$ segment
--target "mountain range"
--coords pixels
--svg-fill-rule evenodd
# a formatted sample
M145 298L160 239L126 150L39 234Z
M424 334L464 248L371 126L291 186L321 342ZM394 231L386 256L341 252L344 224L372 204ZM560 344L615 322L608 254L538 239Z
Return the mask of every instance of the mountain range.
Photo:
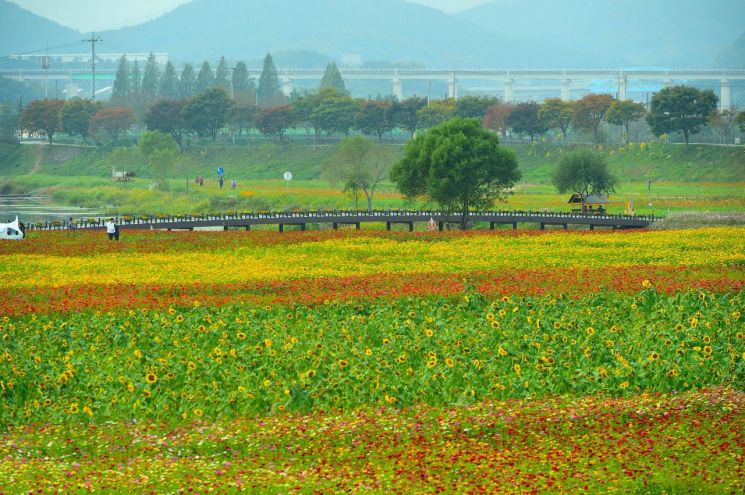
M193 0L157 18L139 25L100 33L103 40L101 48L109 52L167 52L172 60L197 63L205 59L213 61L223 55L232 60L259 60L266 52L308 53L306 66L316 67L319 60L377 60L393 63L405 61L436 68L566 68L654 66L699 68L712 67L723 60L716 57L742 33L743 0L677 0L624 0L500 0L454 15L401 0L304 0ZM83 34L33 14L8 1L0 0L0 56L43 50L47 44L63 52L86 52ZM303 65L295 55L295 67Z

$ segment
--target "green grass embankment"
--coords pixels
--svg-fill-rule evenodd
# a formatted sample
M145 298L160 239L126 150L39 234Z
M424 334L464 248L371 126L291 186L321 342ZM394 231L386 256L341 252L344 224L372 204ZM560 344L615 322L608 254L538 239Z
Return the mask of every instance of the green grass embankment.
M692 182L745 182L745 147L729 147L704 145L650 144L643 143L624 146L603 146L600 151L607 155L610 168L622 182L639 182L649 180ZM260 180L280 178L284 171L290 170L297 179L310 180L319 178L323 164L335 151L335 145L311 145L262 143L250 146L191 147L183 153L171 177L213 176L217 167L222 166L226 172L226 176L240 180ZM0 176L14 176L40 173L45 175L111 177L112 166L122 170L131 170L143 178L151 175L147 164L137 148L88 148L60 145L0 145ZM537 143L532 145L526 144L508 145L517 155L524 182L549 184L556 165L566 151L582 147L576 144L566 147L550 144ZM394 160L402 155L403 146L391 145Z

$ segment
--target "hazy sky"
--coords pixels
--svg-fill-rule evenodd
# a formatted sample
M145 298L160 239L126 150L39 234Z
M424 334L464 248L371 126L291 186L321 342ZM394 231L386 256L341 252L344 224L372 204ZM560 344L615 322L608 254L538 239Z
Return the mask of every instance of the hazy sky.
M10 0L17 4L37 14L55 21L61 24L81 31L102 30L137 24L158 16L189 0ZM406 0L412 3L424 4L448 12L455 12L488 2L490 0Z

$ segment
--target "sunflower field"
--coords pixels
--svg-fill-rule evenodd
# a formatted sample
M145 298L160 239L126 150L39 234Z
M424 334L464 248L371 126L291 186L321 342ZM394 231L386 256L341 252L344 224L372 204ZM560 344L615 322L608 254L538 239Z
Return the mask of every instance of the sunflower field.
M120 242L110 242L99 233L82 231L33 233L22 242L0 244L0 493L651 493L743 493L745 486L745 228L717 228L680 231L610 232L398 232L360 231L174 233L125 231Z

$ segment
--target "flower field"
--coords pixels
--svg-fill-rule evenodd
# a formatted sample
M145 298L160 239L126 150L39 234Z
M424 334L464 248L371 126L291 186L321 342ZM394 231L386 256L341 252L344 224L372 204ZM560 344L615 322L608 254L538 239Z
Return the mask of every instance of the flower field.
M459 233L321 232L171 233L126 231L118 244L89 231L33 233L26 242L0 244L0 493L153 492L182 493L690 493L741 493L745 488L745 317L745 228L719 228L656 232L475 232Z

